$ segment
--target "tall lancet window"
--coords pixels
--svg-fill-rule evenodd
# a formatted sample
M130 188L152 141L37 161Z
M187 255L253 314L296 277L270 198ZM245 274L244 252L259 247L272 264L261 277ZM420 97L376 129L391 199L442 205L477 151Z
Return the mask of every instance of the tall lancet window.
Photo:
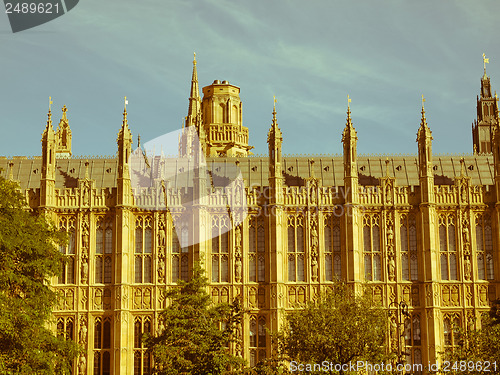
M112 257L111 255L113 251L113 236L112 221L111 219L100 218L97 220L96 231L96 240L95 263L95 283L112 283Z
M369 215L365 215L363 219L363 231L364 265L365 280L370 281L381 281L382 278L381 273L381 257L380 234L380 218L378 214L373 214Z
M67 232L69 237L67 245L62 245L58 248L62 254L66 256L66 260L62 264L60 273L58 279L59 284L75 284L75 267L76 245L76 240L75 217L64 216L59 219L59 230Z
M326 216L325 215L324 236L325 271L325 277L326 281L331 281L341 278L341 241L340 218L333 213Z
M298 215L289 215L288 218L287 230L288 244L288 280L294 282L300 282L305 281L305 249L304 226L304 220L302 216Z
M441 214L439 217L439 232L440 254L441 276L441 280L458 280L457 267L456 237L455 217L451 214Z
M215 283L224 282L229 282L229 227L228 218L224 216L212 216L212 250L211 248L212 255L212 268L211 272L212 276L211 280Z
M94 375L111 375L111 353L112 331L112 320L110 317L102 318L98 317L95 321L94 326Z
M136 218L135 241L135 254L134 258L135 278L135 283L152 283L152 263L153 241L152 218L145 216L140 216Z
M182 239L180 242L177 232L176 228L172 228L172 241L171 245L172 259L172 282L175 282L180 279L188 282L188 264L188 230L187 226L180 226L179 231ZM186 245L185 247L181 247L181 243Z
M489 213L485 213L476 215L476 226L475 230L476 234L476 245L477 269L478 279L483 280L494 280L493 249L493 245L492 232L491 217Z
M151 375L152 365L152 361L151 354L147 352L147 348L145 347L142 340L144 335L152 333L152 325L150 317L136 317L134 321L134 375Z
M418 280L418 269L417 246L417 233L415 216L410 214L403 214L400 219L400 239L401 247L402 269L402 279L405 281L414 280Z
M249 220L249 280L252 282L264 282L266 269L265 258L265 237L264 218L260 217L252 216Z

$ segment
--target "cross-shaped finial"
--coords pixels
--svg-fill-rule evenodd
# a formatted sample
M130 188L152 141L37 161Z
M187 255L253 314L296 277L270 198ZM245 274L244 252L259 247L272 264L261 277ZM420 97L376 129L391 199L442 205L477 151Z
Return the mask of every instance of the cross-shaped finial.
M273 96L274 102L275 104L277 102L276 97L277 96Z
M124 98L124 108L126 111L126 106L128 105L128 101L126 95Z
M349 98L349 94L347 94L348 106L351 101L350 96Z
M51 110L51 104L53 104L53 101L51 100L51 96L49 96L49 113Z
M65 113L67 112L67 107L64 105L62 109L62 112Z
M422 96L422 107L424 107L424 103L426 100L424 97L423 93Z

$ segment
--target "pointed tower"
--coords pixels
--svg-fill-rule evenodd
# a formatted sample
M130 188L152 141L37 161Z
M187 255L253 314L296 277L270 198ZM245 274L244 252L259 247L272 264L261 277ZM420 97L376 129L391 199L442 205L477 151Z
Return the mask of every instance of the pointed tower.
M199 92L199 88L197 72L196 54L194 54L193 67L189 101L188 112L183 125L183 130L180 138L179 147L179 152L180 156L190 156L198 146L198 145L194 143L200 142L204 152L206 148L206 136L203 127L201 107L201 100Z
M132 135L128 126L126 106L128 102L125 97L125 105L123 115L123 119L121 128L118 134L117 142L118 148L118 180L117 178L118 193L117 202L118 206L125 205L129 205L133 204L132 199L130 176L130 157L132 145Z
M40 185L40 204L41 208L49 207L55 205L55 174L56 142L56 138L51 119L51 106L52 102L49 96L49 107L47 124L41 138L42 146L42 167Z
M267 219L269 228L273 229L270 231L269 240L270 273L269 277L271 290L285 290L286 275L287 253L282 250L286 248L284 234L286 231L287 220L283 207L284 202L283 187L284 183L283 179L282 164L282 132L278 126L276 108L276 100L274 97L273 116L272 123L268 133L267 141L269 148L269 201ZM279 330L284 308L286 307L282 298L272 297L270 301L271 317L270 322L271 324L270 329L274 331Z
M113 253L114 295L126 295L134 278L129 271L133 266L134 258L134 248L132 240L135 227L135 220L131 210L134 203L131 186L130 173L130 159L132 147L132 135L128 125L126 107L128 103L126 96L125 101L122 124L117 139L118 151L117 196L115 209L116 219L115 243L117 251ZM115 302L115 310L120 311L120 317L113 326L114 348L127 348L130 344L130 327L129 322L134 320L130 317L130 305L122 298ZM128 367L123 368L123 364L131 363L133 353L117 349L114 359L114 374L131 372Z
M273 116L272 124L268 134L267 142L269 146L269 185L271 189L270 196L270 204L283 204L283 194L282 189L283 185L282 162L282 141L283 143L282 133L278 126L276 115L276 99L274 99Z
M359 195L358 178L357 155L357 133L353 125L351 118L350 104L351 100L348 95L347 121L342 136L344 164L344 190L343 195L345 198L344 206L345 238L346 245L342 255L343 259L347 259L347 262L342 262L343 265L342 274L347 276L347 283L354 283L355 287L363 281L361 265L363 261L361 249L359 241L359 224L361 216L359 209Z
M434 177L432 161L432 133L426 121L424 104L425 100L422 94L422 99L421 122L417 134L418 152L419 178L421 193L421 203L434 203Z
M67 109L64 105L62 109L63 114L56 131L56 158L67 158L71 157L71 149L72 135L68 120L66 115Z
M425 99L422 94L421 122L417 134L420 199L419 212L420 210L419 226L421 227L422 239L420 243L421 248L417 250L423 254L422 259L424 271L423 274L425 285L425 293L429 296L438 295L440 286L439 284L440 276L439 248L437 247L436 218L436 212L434 194L434 177L432 159L432 133L427 124L424 106ZM428 327L428 335L427 350L423 352L423 360L427 362L435 363L437 359L438 354L442 349L440 346L440 337L442 337L440 322L441 313L439 309L439 300L436 298L427 298L425 307L427 311L424 326Z
M477 97L477 118L472 125L473 145L474 153L492 153L492 143L493 135L498 124L498 98L496 94L493 96L490 82L490 78L486 74L485 64L489 63L489 59L485 58L483 53L484 73L481 79L481 91L480 96Z
M348 104L346 125L343 132L342 139L344 155L344 184L347 196L350 203L358 203L357 197L358 195L358 181L357 158L357 132L353 126L351 118L350 105L351 100L348 95Z

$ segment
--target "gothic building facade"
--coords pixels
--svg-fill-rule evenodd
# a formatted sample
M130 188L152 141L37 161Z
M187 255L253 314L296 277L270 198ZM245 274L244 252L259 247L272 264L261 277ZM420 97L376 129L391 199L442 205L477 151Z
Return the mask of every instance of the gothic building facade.
M340 278L358 290L366 288L378 302L391 311L390 349L406 353L406 362L434 363L444 349L457 344L452 326L477 327L481 315L500 294L500 255L496 250L500 242L500 129L498 125L498 98L492 92L486 71L481 80L481 93L477 100L477 119L473 125L473 153L464 156L432 155L432 134L422 108L415 155L362 156L357 151L357 135L348 106L346 123L342 134L343 156L282 156L283 138L274 108L268 137L269 153L265 156L252 156L248 142L249 130L243 126L240 89L223 80L204 87L200 98L195 61L193 69L188 112L175 157L149 156L133 146L125 108L117 139L118 155L107 158L84 159L72 156L71 132L65 106L56 132L53 128L51 110L42 138L42 157L0 157L2 176L18 181L30 207L43 213L69 234L70 242L59 250L69 258L51 284L61 294L54 315L54 328L82 344L87 351L73 363L77 374L150 374L152 361L139 339L143 332L157 332L163 328L159 316L166 305L165 291L180 279L187 279L194 261L201 261L209 279L209 293L215 302L229 302L238 297L249 312L239 330L241 343L232 349L254 364L271 353L271 341L265 329L278 330L285 312L301 307Z

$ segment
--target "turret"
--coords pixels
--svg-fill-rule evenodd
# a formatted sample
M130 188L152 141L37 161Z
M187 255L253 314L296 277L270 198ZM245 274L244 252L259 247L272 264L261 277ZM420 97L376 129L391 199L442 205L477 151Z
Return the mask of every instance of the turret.
M270 196L271 204L276 203L282 203L283 196L282 189L283 185L282 162L282 141L283 143L282 133L278 125L276 115L276 99L274 99L273 116L272 124L268 134L267 142L269 146L269 185L271 189Z
M118 153L118 176L117 180L118 194L118 205L128 205L132 204L132 196L130 178L130 159L132 144L132 135L128 126L126 105L129 104L125 96L125 102L122 125L117 137Z
M248 128L242 125L242 105L239 94L240 88L231 84L227 81L223 81L215 80L212 85L203 88L203 97L202 108L204 128L207 139L207 147L206 154L212 156L228 156L233 157L244 156L248 156L248 151L254 147L248 145Z
M357 203L358 191L358 181L357 158L357 133L352 123L351 117L350 104L351 100L348 95L348 102L346 126L345 126L342 137L344 162L344 183L346 200L350 203Z
M55 172L56 142L56 138L51 119L51 105L53 102L49 96L49 107L47 124L41 138L42 148L42 167L40 185L40 206L42 207L54 205L55 193Z
M498 124L498 98L496 92L493 97L490 81L490 79L486 74L485 64L490 62L483 53L484 73L481 79L481 91L480 96L477 97L477 118L472 125L473 145L474 153L492 153L492 143L493 135Z
M434 202L434 177L432 161L432 133L426 122L424 103L425 101L423 94L422 97L421 123L417 133L418 153L419 178L421 194L421 203L430 203Z

